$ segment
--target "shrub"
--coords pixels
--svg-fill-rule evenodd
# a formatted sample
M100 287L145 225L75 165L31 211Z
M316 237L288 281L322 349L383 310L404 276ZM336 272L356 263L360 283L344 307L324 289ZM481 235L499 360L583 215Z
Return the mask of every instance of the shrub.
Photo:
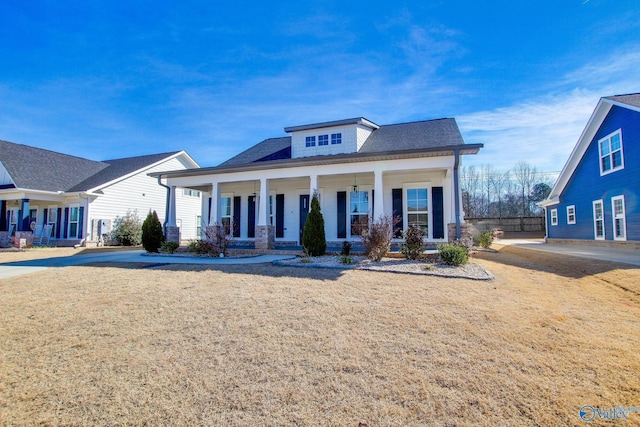
M220 255L227 256L228 248L232 241L232 236L227 232L234 227L232 223L228 229L221 223L217 223L205 227L205 238L211 245L211 250L210 255L216 257Z
M425 246L423 238L424 238L425 234L424 230L420 226L411 225L404 234L405 240L401 246L401 252L406 259L414 260L419 258L423 254Z
M449 265L457 266L466 264L468 257L467 253L467 249L463 246L455 244L448 243L438 245L438 251L440 258L444 264Z
M491 232L484 232L480 234L479 239L479 244L482 248L486 248L485 249L490 247L492 243L493 237Z
M377 219L370 219L368 230L360 236L365 249L365 253L372 261L380 261L385 254L389 251L393 237L394 227L400 219L387 215L382 215Z
M114 222L113 235L114 240L118 241L122 246L136 246L141 244L142 240L142 226L136 210L128 210L124 217L116 217Z
M201 255L208 255L213 257L217 257L221 254L225 256L227 255L227 251L232 239L230 235L226 233L227 229L222 224L218 223L217 224L211 225L205 227L205 238L196 240L190 241L187 247L187 251Z
M351 242L347 241L343 241L342 246L341 255L344 256L350 256L350 251L351 253L352 246Z
M213 245L209 241L201 239L196 239L198 240L193 240L188 243L187 250L188 252L193 253L200 255L209 255L213 253Z
M161 250L166 253L173 254L178 247L179 247L179 243L177 242L170 241L166 241L161 244Z
M321 256L325 254L326 248L326 240L324 226L324 220L320 208L320 204L318 198L318 193L314 192L311 203L311 210L308 215L304 226L302 240L302 245L310 256Z
M162 225L159 220L156 211L150 211L142 225L142 235L141 237L143 246L146 251L152 253L157 253L164 240Z
M341 255L339 258L340 263L343 264L350 265L354 263L354 259L349 255Z

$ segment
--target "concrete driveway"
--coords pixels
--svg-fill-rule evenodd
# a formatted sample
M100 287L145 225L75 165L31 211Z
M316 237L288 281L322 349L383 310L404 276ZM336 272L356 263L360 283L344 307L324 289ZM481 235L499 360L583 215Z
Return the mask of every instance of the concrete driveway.
M494 242L497 244L512 246L534 250L554 253L592 259L604 260L623 263L640 266L640 251L629 249L618 249L603 247L583 245L568 245L544 243L543 239L501 239Z
M0 264L0 279L15 276L41 271L50 268L82 265L91 263L114 262L170 264L193 264L216 265L245 264L268 263L279 260L294 258L290 255L262 255L243 257L209 258L205 257L158 255L148 254L142 250L134 250L130 251L103 252L92 254L55 257L7 263Z

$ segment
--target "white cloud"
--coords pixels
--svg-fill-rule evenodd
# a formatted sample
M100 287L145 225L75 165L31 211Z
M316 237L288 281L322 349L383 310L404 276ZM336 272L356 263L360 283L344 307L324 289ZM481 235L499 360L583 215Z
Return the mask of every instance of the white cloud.
M628 48L623 54L619 52L567 72L562 80L550 86L553 94L541 96L509 106L486 111L481 111L459 116L457 120L467 143L481 143L486 144L478 156L471 156L465 159L465 164L493 164L502 169L510 168L519 161L527 161L541 170L552 171L560 171L578 140L600 98L606 96L640 91L640 53Z

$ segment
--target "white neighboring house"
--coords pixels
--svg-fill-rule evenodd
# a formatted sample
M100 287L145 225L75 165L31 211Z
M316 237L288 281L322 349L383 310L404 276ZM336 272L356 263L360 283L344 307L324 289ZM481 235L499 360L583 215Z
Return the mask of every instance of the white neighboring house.
M380 126L362 117L349 119L284 128L289 136L266 139L218 166L186 170L176 170L152 174L166 180L170 187L194 189L203 193L202 216L208 224L222 224L234 238L235 244L253 245L258 250L301 244L302 231L314 192L319 194L328 245L337 246L344 240L359 241L359 232L372 218L377 219L382 215L398 216L401 220L399 227L403 232L410 225L418 225L426 231L426 241L434 244L458 239L464 226L458 171L462 155L477 154L483 144L465 144L455 120L450 118ZM179 202L172 191L169 203L168 230L173 230L176 225L173 209L179 212Z
M57 246L85 245L96 245L102 242L102 236L111 232L116 218L125 216L129 210L136 211L139 218L144 220L149 211L156 211L161 222L165 221L167 194L168 189L158 185L158 178L149 177L149 173L170 169L181 170L198 167L197 163L184 151L164 153L102 161L94 161L38 148L0 140L0 245L6 246L11 236L34 235L36 244L41 241ZM173 220L182 225L182 238L186 240L198 237L197 231L200 225L201 193L189 189L178 192L176 199L180 205Z

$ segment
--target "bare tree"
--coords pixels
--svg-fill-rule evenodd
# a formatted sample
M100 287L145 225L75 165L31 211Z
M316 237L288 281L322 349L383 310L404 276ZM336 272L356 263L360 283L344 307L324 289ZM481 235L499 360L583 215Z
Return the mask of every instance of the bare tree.
M520 189L522 199L521 202L522 209L521 210L521 216L529 216L532 214L530 197L533 187L536 183L537 175L537 171L535 167L524 161L520 161L514 166L513 171L514 178Z

